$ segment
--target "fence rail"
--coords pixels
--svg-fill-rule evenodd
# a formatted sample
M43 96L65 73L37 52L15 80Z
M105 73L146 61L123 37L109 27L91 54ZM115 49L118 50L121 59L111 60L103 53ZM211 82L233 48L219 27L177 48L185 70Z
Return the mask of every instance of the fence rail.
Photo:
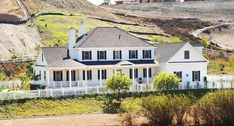
M13 59L0 59L0 64L9 63L15 63L28 62L35 61L37 57L36 55L23 55L25 56L15 58Z
M97 85L96 86L92 86L82 85L84 86L68 88L48 89L39 90L21 91L20 91L0 92L0 100L4 100L21 99L39 98L56 97L77 96L80 96L86 94L100 94L111 93L109 89L108 91L105 86L101 86ZM232 81L226 81L225 83L221 82L209 82L205 85L204 86L200 85L194 85L184 86L180 86L179 89L174 89L177 90L197 89L230 89L234 88L234 82ZM129 92L140 92L157 91L153 89L152 85L148 84L137 84L131 86Z

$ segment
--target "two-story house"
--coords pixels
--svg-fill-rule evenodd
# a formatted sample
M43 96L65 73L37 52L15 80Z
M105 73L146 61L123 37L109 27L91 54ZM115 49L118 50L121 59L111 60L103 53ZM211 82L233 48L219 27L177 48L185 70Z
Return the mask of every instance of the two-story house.
M64 84L72 87L77 84L98 85L104 85L106 80L114 74L118 72L129 76L133 80L133 84L150 84L154 76L156 76L162 71L168 71L177 74L182 80L182 84L193 83L198 82L203 85L203 79L207 74L207 60L203 57L199 51L188 43L169 44L153 45L126 32L116 27L98 27L87 33L85 33L84 27L82 24L79 29L78 38L77 37L75 28L71 28L69 32L69 43L68 47L55 47L41 48L34 68L35 74L39 76L39 80L38 83L52 87L52 85L60 85Z

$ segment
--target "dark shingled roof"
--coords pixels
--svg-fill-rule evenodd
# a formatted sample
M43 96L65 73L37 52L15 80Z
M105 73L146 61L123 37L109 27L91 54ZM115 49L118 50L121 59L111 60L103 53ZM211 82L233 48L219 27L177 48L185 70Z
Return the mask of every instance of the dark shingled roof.
M79 67L84 66L84 65L74 60L70 59L68 59L68 51L66 47L50 47L46 48L41 48L43 54L46 60L49 67L69 67L67 68L72 67Z
M165 43L156 45L157 49L156 50L156 60L160 63L165 63L169 61L182 47L186 44L186 42L183 42L179 43Z
M151 44L130 34L116 27L97 27L91 31L88 35L81 39L80 40L75 47L80 47L84 48L97 47L153 47L155 46Z

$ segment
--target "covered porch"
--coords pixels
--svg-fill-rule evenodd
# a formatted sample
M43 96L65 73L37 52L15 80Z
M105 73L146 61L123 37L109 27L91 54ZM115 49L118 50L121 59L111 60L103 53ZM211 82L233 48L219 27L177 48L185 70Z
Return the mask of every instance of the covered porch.
M37 81L31 82L34 84L40 85L44 85L46 89L47 88L71 88L80 87L78 88L87 87L94 87L96 86L105 87L105 84L106 80L110 78L113 74L120 73L128 76L132 79L133 85L139 85L140 88L143 88L142 85L150 85L152 81L154 76L158 74L157 71L157 64L135 64L131 62L126 61L122 61L117 64L113 65L90 65L85 67L75 68L49 68L39 69L35 71L39 78ZM132 88L138 88L137 86L133 86Z

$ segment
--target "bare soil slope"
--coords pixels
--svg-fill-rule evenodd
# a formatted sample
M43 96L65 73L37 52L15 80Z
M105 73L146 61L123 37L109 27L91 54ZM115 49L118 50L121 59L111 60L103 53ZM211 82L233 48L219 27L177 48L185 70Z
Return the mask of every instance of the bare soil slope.
M0 24L0 54L3 59L10 59L13 54L15 54L19 56L28 55L36 55L36 53L35 48L36 44L40 44L41 40L38 32L36 28L25 26L27 25L16 25L4 24Z
M11 20L15 21L19 21L24 15L20 7L17 3L16 0L1 0L0 5L0 21L11 21Z

